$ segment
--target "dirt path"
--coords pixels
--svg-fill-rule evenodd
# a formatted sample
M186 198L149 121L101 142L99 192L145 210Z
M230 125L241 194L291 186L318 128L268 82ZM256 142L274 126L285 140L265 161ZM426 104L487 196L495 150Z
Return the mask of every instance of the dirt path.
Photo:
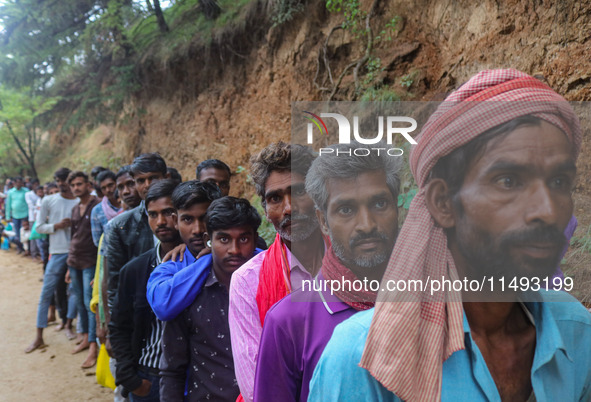
M79 368L85 357L85 352L75 355L69 354L75 342L68 341L64 333L54 331L55 326L51 326L45 331L44 338L49 348L29 354L22 352L34 338L36 311L42 283L38 280L42 275L41 265L33 262L28 258L17 256L15 251L0 250L0 401L112 401L112 391L97 385L95 377L95 368L84 370Z

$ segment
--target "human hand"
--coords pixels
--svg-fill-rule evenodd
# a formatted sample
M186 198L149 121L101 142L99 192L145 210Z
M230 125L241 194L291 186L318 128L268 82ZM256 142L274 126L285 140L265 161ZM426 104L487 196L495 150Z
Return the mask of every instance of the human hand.
M166 262L170 260L175 261L179 257L179 261L183 262L184 253L186 249L186 245L184 243L179 245L172 250L167 253L162 260L162 262Z
M69 218L64 218L64 219L54 225L54 229L63 229L71 226L71 219Z
M151 388L151 383L150 381L146 379L142 379L142 383L141 386L132 391L133 394L138 396L140 397L144 397L148 395Z

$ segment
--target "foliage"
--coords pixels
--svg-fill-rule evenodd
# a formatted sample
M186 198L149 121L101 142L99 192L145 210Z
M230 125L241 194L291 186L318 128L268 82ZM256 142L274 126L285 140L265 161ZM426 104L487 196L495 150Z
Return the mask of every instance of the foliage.
M268 245L272 244L275 238L276 234L275 229L273 225L266 217L264 209L261 200L259 196L255 194L251 197L250 202L257 210L261 218L261 224L258 230L258 234L263 238Z
M274 27L278 26L290 21L298 14L302 13L304 10L304 6L300 0L276 0L273 6L273 8L271 20Z
M349 30L357 37L363 36L367 34L364 22L368 12L361 10L360 4L360 0L326 0L326 7L329 12L338 13L342 12L345 18L343 24L343 28Z
M250 199L250 203L254 206L261 217L261 224L258 231L259 235L263 238L268 246L274 241L276 234L275 229L273 225L266 217L265 211L263 207L261 198L255 193ZM245 175L245 180L247 184L253 185L252 179L246 168L242 166L238 166L236 170L236 174Z
M384 40L390 41L392 40L392 36L396 30L399 22L400 20L400 16L395 16L395 17L388 21L385 26L384 28L375 38L376 41L380 41L382 39L386 39Z
M361 101L386 102L391 102L400 101L401 97L398 93L392 90L386 86L372 86L365 90L361 98Z
M403 87L410 88L419 74L419 70L414 70L400 78L400 85Z
M165 62L177 56L188 54L191 44L212 39L214 30L222 24L228 24L241 17L240 12L245 5L254 0L180 0L163 3L163 10L158 0L27 0L12 1L6 0L0 4L0 23L4 28L0 33L0 83L22 93L26 87L37 96L60 99L48 112L48 120L52 120L55 126L75 133L79 128L122 119L123 104L141 88L138 66L147 59L157 60L162 55Z
M586 232L579 236L573 236L571 239L570 244L573 249L573 255L584 253L591 254L591 226L589 226Z
M25 166L33 176L37 176L36 165L36 156L41 144L41 133L44 121L43 115L55 105L58 99L31 94L30 89L24 88L24 93L0 85L0 138L3 145L0 151L0 159L4 160L7 155L15 155L19 166Z

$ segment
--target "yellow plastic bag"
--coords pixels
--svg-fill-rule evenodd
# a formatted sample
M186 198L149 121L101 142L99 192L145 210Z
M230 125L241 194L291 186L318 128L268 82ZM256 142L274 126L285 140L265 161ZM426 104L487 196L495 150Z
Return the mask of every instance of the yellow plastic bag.
M104 345L100 345L100 348L97 360L96 378L99 385L115 390L115 380L110 370L109 363L109 356Z

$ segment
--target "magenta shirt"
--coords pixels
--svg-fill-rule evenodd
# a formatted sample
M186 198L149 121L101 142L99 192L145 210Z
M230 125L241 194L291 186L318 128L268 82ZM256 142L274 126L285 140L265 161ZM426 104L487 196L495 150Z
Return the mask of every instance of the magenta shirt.
M356 313L355 309L342 302L335 296L327 292L322 292L323 300L319 292L299 290L285 297L271 308L266 316L257 361L254 392L254 401L280 401L284 402L308 400L309 386L315 367L336 326ZM323 281L322 273L316 280Z

